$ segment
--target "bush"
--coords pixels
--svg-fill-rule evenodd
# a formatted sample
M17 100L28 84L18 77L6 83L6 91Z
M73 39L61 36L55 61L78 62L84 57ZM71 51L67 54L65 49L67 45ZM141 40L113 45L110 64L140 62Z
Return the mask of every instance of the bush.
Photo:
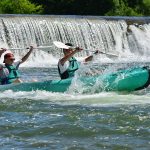
M36 5L32 3L28 0L1 0L0 3L0 13L3 14L39 14L43 12L43 9L41 5Z

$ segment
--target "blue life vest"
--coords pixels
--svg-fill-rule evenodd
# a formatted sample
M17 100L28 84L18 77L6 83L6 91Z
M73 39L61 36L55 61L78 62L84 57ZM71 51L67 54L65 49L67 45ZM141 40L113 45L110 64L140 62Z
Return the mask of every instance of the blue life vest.
M12 65L7 65L3 66L3 67L0 74L0 81L2 85L7 84L11 84L15 79L19 78L19 74L17 69L16 66Z
M77 60L73 57L69 59L69 66L65 72L61 73L60 71L59 64L58 67L58 71L61 78L62 79L66 79L74 76L75 72L75 71L79 69L79 64Z

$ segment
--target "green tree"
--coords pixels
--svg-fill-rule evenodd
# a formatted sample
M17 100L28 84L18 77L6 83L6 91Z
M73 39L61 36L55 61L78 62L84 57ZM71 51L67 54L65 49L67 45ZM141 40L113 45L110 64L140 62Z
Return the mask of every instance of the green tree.
M36 13L34 14L38 14L42 13L43 9L41 5L36 5L32 3L28 0L1 0L0 3L0 13L3 14L7 13L8 14L32 14Z
M0 13L19 14L46 14L67 15L92 15L101 16L105 15L110 16L149 16L150 14L150 0L0 0Z
M128 2L124 0L113 0L113 5L111 10L104 15L113 16L140 16L143 14L138 13L132 8L128 6Z
M130 0L126 0L129 6L133 8L137 13L138 11L138 14L142 14L144 16L149 16L150 14L150 0L136 0L132 1Z
M143 0L143 4L141 10L142 11L144 15L149 16L150 16L150 0Z

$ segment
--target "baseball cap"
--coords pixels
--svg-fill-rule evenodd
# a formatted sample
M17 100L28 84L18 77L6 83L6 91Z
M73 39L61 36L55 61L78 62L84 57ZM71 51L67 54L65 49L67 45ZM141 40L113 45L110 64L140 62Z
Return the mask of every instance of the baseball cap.
M65 43L65 45L69 46L69 48L73 47L73 44L71 43ZM63 49L68 50L70 49L65 49L65 48Z

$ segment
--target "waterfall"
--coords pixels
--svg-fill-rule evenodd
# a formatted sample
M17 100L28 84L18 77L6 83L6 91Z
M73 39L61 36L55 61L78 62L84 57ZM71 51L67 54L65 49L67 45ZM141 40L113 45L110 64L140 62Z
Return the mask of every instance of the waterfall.
M58 58L62 55L62 51L54 46L53 45L53 41L60 41L65 43L68 42L72 43L76 46L79 46L85 49L94 50L98 49L104 52L108 52L115 53L119 54L119 56L128 57L127 55L141 56L146 56L150 54L150 49L149 45L150 41L150 30L149 17L148 22L146 21L139 25L135 24L135 19L132 24L128 24L126 18L116 19L118 18L106 17L70 16L59 16L25 15L0 15L0 43L2 43L10 48L23 48L27 47L31 44L39 46L52 46L49 50L49 53ZM14 50L13 52L19 56L26 52L28 50ZM44 52L38 51L39 55L43 58L47 55L46 61L50 55ZM80 57L86 56L90 53L85 51L77 55ZM131 22L133 19L131 16Z

